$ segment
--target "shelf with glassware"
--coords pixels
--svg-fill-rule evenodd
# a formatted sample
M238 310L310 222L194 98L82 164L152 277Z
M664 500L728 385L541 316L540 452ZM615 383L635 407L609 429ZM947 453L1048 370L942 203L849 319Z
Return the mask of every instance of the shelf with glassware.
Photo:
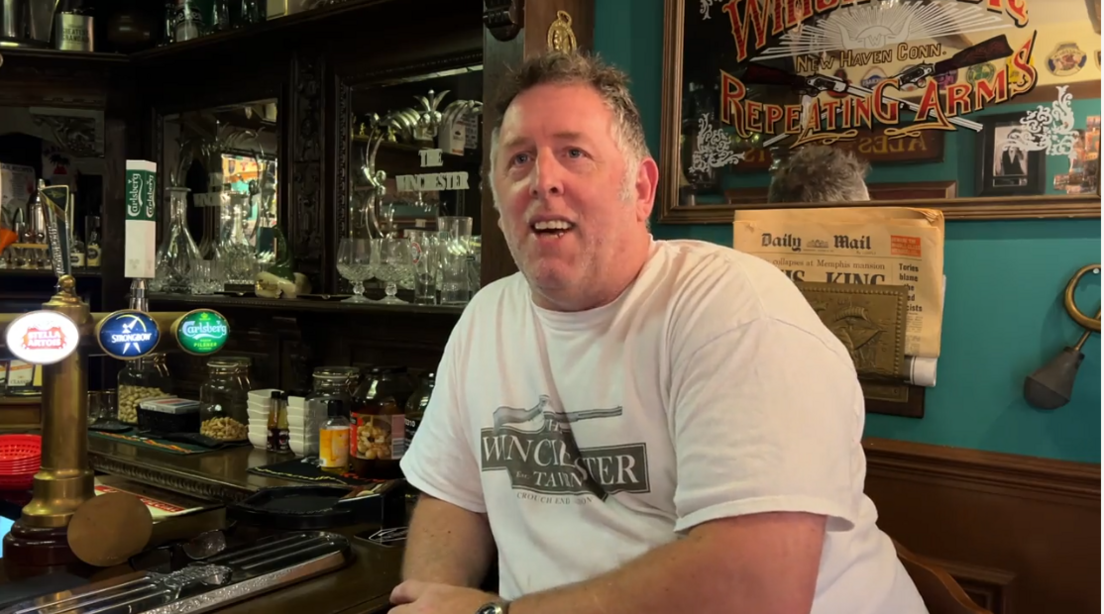
M349 223L338 248L337 263L339 275L352 285L353 296L347 302L367 304L374 300L366 295L365 282L374 280L385 292L380 304L464 305L478 288L480 274L479 237L472 234L479 221L481 153L482 67L479 63L354 89L352 96L352 142Z

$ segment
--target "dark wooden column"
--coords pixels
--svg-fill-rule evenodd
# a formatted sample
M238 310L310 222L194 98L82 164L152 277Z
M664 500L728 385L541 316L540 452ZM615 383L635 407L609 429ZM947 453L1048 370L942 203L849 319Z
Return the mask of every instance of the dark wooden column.
M549 50L550 29L563 11L570 17L570 24L578 50L593 50L594 0L484 0L484 94L483 173L488 173L491 133L500 118L492 105L509 70L525 59ZM481 223L482 247L482 284L485 285L516 272L516 267L498 225L498 215L494 208L492 191L487 183L482 191Z

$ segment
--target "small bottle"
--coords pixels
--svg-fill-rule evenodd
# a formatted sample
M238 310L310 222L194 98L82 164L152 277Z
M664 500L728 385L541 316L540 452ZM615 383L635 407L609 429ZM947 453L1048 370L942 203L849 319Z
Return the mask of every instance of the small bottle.
M326 402L328 419L321 426L319 436L319 453L320 467L325 473L342 474L348 472L349 456L349 444L350 422L346 415L343 401L339 399L328 399Z
M285 392L280 393L277 421L277 426L279 434L278 448L278 452L286 453L291 451L289 443L290 437L290 432L287 407L289 394Z
M99 228L101 219L97 216L89 216L86 221L86 231L87 239L85 247L86 251L85 266L92 268L97 268L101 266L101 253Z
M266 450L272 452L276 452L280 451L280 432L278 424L281 392L275 390L270 393L268 406Z
M425 410L430 400L435 384L435 373L429 371L421 377L417 387L408 400L405 409L405 447L408 449L419 426L424 418Z

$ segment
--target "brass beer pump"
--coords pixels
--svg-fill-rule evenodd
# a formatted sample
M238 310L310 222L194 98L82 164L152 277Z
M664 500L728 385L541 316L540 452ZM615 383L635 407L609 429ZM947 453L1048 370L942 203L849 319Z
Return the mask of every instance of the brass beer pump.
M42 361L42 446L41 467L34 477L32 498L3 541L4 563L36 567L68 564L77 560L68 544L67 530L70 520L80 507L94 497L94 475L88 459L88 388L86 368L89 347L96 345L93 333L97 323L114 315L107 313L91 313L89 306L78 297L69 257L67 218L63 203L69 203L67 186L45 186L40 180L39 195L47 209L51 261L58 278L56 294L37 311L24 314L0 314L0 353L18 353L12 346L12 327L28 330L33 321L65 324L66 319L76 327L76 340L66 339L61 344L71 344L67 355L56 361L56 353L47 361ZM170 331L191 313L148 313L160 331ZM156 347L147 348L143 355L170 347L176 335L162 334Z
M1044 366L1025 378L1024 387L1024 397L1029 404L1036 408L1051 410L1062 407L1070 401L1076 377L1085 355L1080 351L1092 332L1101 333L1101 313L1099 308L1095 318L1091 318L1080 311L1075 302L1076 288L1083 277L1090 273L1100 275L1101 264L1083 266L1068 282L1064 294L1064 306L1069 316L1079 325L1084 328L1084 332L1074 347L1066 347L1054 358Z

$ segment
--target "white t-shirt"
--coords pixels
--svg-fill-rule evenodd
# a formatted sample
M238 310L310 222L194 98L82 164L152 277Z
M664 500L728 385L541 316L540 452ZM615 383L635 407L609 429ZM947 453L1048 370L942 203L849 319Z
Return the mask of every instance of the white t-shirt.
M436 390L401 468L412 485L430 495L487 516L499 551L500 593L507 599L595 577L685 534L694 526L713 519L772 511L805 511L829 516L813 614L922 614L926 611L889 538L876 527L876 508L864 494L865 458L861 445L864 420L863 396L849 355L786 276L764 260L723 247L697 241L656 241L639 278L614 303L581 313L552 312L535 306L526 280L519 273L486 286L474 297L452 332L437 374Z

